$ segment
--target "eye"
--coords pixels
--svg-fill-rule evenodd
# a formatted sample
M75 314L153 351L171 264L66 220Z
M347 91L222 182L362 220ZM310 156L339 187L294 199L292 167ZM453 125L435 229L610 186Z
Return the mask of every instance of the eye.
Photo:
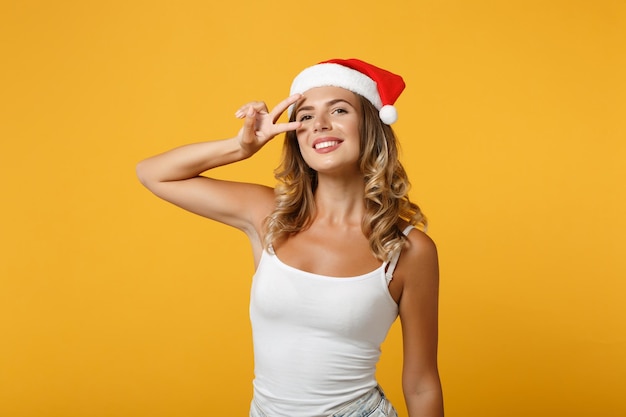
M302 122L306 121L311 119L313 117L309 114L305 114L301 116L300 115L299 121Z
M337 109L333 109L332 114L345 114L349 112L344 108L335 108Z

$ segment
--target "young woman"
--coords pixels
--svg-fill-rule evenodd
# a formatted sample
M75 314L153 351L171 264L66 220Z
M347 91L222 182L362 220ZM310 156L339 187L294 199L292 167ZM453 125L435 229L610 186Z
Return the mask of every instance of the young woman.
M242 230L251 242L256 270L252 285L250 312L253 331L255 369L254 390L250 417L397 416L374 377L382 342L396 317L400 317L403 336L403 390L410 417L443 416L442 392L437 365L438 266L436 248L430 237L413 226L426 226L420 209L408 199L409 182L398 157L396 138L390 125L397 118L393 104L405 86L401 77L357 59L326 61L305 69L293 80L291 95L270 111L263 102L248 102L235 113L244 120L242 129L231 139L186 145L142 161L136 169L141 182L156 195L187 210ZM278 184L275 189L256 184L230 182L200 175L213 168L249 158L276 135L286 133L282 163L276 173ZM276 123L286 109L291 117L289 123Z

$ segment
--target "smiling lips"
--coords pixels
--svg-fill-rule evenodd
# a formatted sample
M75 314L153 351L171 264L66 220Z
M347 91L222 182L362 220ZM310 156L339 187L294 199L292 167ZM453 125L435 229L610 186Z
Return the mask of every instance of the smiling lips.
M313 148L317 151L323 152L327 152L332 150L338 146L342 141L338 139L332 138L320 138L313 143Z

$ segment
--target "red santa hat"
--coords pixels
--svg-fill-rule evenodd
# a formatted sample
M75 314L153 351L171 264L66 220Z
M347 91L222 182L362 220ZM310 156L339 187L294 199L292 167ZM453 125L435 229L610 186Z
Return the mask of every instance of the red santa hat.
M324 61L303 70L293 81L290 94L303 93L312 88L326 86L341 87L364 97L378 109L380 118L383 123L390 125L398 119L397 111L393 105L405 87L402 77L358 59L333 59ZM291 113L293 106L289 108L289 115Z

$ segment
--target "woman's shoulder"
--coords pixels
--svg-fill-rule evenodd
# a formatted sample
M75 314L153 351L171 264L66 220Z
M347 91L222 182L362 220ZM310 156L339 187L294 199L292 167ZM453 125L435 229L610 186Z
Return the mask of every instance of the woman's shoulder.
M409 230L406 236L407 238L399 258L399 261L395 270L393 280L390 286L390 291L392 285L398 286L402 295L399 299L406 299L406 289L412 294L415 294L414 288L424 288L427 286L437 285L438 279L438 257L436 245L432 238L423 231L414 227Z
M424 262L431 262L437 259L437 247L433 239L425 232L415 227L414 227L407 233L407 243L403 250L402 257L405 261L409 261L411 263L421 264Z
M415 250L420 248L424 249L435 248L435 243L433 239L422 229L418 226L413 225L404 219L400 219L397 224L398 229L402 231L406 236L408 240L407 245L409 247L414 247Z

